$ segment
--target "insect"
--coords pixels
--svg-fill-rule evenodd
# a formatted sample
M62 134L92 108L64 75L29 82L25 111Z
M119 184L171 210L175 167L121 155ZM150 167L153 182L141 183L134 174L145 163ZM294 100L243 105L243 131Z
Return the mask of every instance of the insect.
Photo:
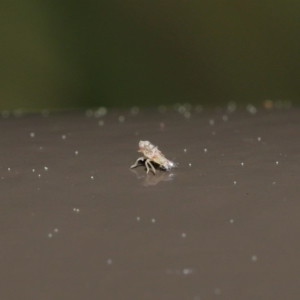
M153 163L158 164L160 168L161 168L168 171L173 168L177 166L176 165L175 163L167 159L159 149L148 141L140 141L139 144L139 148L138 152L139 152L143 153L144 157L141 157L136 160L135 164L130 167L130 168L134 168L138 166L140 161L141 162L145 162L145 164L147 171L147 175L150 170L150 167L154 174L156 173Z

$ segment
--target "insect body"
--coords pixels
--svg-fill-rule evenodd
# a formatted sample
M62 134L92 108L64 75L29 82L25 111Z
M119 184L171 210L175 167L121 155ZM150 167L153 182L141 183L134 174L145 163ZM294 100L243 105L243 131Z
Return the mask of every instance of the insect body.
M159 149L148 141L140 141L139 144L139 152L143 153L144 157L142 157L138 158L134 165L131 166L131 168L137 167L140 161L145 161L145 165L147 170L147 174L151 169L155 175L156 172L155 169L152 163L154 162L155 163L159 165L159 167L163 169L168 171L176 166L177 165L173 162L168 160Z

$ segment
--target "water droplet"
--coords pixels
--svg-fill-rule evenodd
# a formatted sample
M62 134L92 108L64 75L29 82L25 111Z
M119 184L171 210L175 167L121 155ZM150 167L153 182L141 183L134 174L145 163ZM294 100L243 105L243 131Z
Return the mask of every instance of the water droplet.
M192 273L192 269L185 268L184 270L183 268L183 274L186 275L187 275Z
M237 107L236 103L231 101L231 103L230 101L227 105L227 110L232 113L233 112L235 111Z
M97 110L97 114L101 117L106 115L108 111L107 112L107 108L103 107L101 107Z
M254 106L250 104L248 105L247 106L247 111L251 114L256 114L257 112L256 106L255 108Z
M227 115L223 115L222 118L222 120L226 122L227 120L228 122L228 116Z

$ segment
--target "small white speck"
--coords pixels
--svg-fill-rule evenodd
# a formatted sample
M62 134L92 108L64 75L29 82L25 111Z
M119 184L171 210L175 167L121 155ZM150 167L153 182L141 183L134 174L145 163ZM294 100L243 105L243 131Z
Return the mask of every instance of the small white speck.
M274 185L277 183L275 182L271 183Z
M182 233L181 235L184 239L186 237L186 233Z
M43 150L43 147L38 148L41 150Z
M236 103L231 101L231 103L230 101L227 105L227 110L231 113L235 111L237 107Z
M209 124L212 125L216 124L215 123L215 122L212 118L210 121L209 119Z
M93 114L97 116L95 117L101 117L106 115L107 113L107 109L105 107L100 107L96 112L96 114Z
M73 211L79 213L80 211L80 209L78 208L73 208Z
M257 261L257 256L255 255L254 254L251 258L253 262Z
M91 180L95 179L94 178L94 176L91 176Z
M103 126L104 125L104 121L102 120L101 120L98 122L99 126Z
M234 220L232 219L230 219L230 223L234 223Z
M35 172L35 169L32 169L32 172Z
M154 219L151 220L153 224L154 223L157 221Z
M279 163L277 160L276 162L277 166Z
M261 141L261 137L259 137L256 139L260 142Z
M251 114L256 114L257 110L256 107L252 106L254 105L249 104L248 106L247 104L247 111Z
M137 217L136 220L139 221L140 221L140 217Z
M34 138L35 137L35 133L33 132L31 132L30 135L31 138Z
M187 149L184 149L185 154L187 151Z
M186 275L187 275L192 273L192 269L185 268L184 270L183 268L183 274Z
M112 259L108 259L107 262L107 264L112 264Z
M8 168L8 171L11 171L11 168Z
M244 164L245 163L241 162L241 166L244 166Z
M41 177L41 174L38 174L38 177Z
M206 153L208 151L205 147L204 152Z
M52 238L53 234L51 233L49 233L48 236L50 238Z
M221 292L220 288L216 288L214 291L216 295L219 295Z
M46 171L48 171L48 167L45 166L44 169Z
M78 155L79 153L79 151L75 151L75 155Z
M234 181L234 185L238 184L236 183L238 182Z
M66 135L62 135L62 138L63 140L66 139Z
M54 231L56 233L58 233L59 229L57 228L55 228Z
M193 164L189 163L189 167L193 166L191 165Z
M222 120L226 122L227 120L228 122L228 116L227 115L223 115L222 118Z
M124 116L119 116L118 120L119 118L119 122L122 122L120 123L124 122L125 118Z

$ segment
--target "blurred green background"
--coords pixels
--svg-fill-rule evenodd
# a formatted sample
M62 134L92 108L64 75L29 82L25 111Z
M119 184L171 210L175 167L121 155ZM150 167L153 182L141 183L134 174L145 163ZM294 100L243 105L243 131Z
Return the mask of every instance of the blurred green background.
M1 41L0 56L1 62L0 109L29 109L78 108L103 106L164 105L187 102L208 105L224 105L229 101L235 101L239 103L262 103L265 99L278 100L288 99L297 104L300 98L300 40L300 1L221 1L165 1L161 0L143 1L97 1L15 0L0 2L0 33Z

